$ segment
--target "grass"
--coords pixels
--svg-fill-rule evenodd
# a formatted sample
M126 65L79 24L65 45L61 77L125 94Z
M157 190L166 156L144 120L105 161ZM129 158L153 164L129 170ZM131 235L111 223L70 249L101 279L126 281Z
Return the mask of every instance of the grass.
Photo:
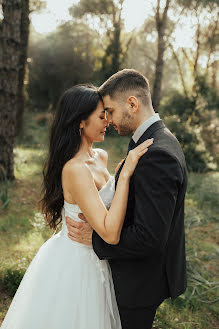
M25 128L25 136L20 139L15 150L15 169L16 181L9 184L0 186L0 191L4 191L4 196L0 201L0 325L4 317L12 299L13 292L29 263L43 242L53 234L45 225L37 207L37 202L40 197L43 164L46 157L48 124L38 123L35 116L26 115ZM206 174L190 174L186 201L185 220L187 253L188 287L187 292L174 301L168 300L163 303L158 310L154 325L155 329L214 329L219 328L219 321L217 309L218 288L219 284L217 277L218 257L218 232L219 196L219 172L214 172ZM117 164L126 154L129 138L107 136L105 142L94 145L107 150L109 155L109 171L113 174ZM5 207L1 207L4 200L9 201Z

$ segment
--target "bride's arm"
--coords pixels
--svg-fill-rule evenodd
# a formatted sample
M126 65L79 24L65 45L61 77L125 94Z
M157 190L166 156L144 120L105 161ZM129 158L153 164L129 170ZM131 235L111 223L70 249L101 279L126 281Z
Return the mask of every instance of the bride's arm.
M72 168L68 175L69 179L69 184L72 184L71 193L75 201L82 211L88 222L92 227L107 243L114 244L118 243L125 212L126 208L129 185L129 176L122 175L120 181L118 184L114 199L110 209L108 212L101 199L89 168L85 165L77 165Z
M88 166L84 163L83 165L76 163L71 166L65 174L68 175L68 184L71 188L70 192L73 198L82 211L88 222L103 240L110 244L118 244L126 210L130 178L135 168L140 157L147 151L147 147L151 145L152 141L146 141L131 151L130 151L120 175L117 185L117 187L113 201L108 212L100 197L92 175Z

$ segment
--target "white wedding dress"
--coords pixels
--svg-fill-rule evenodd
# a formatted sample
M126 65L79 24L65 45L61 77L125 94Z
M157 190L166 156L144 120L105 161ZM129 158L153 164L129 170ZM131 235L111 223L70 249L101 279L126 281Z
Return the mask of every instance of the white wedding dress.
M68 216L80 222L78 215L81 211L77 205L70 204L65 201L62 213L62 229L59 233L54 235L43 244L29 266L9 308L8 312L2 324L1 329L121 329L121 325L114 290L112 278L108 262L104 260L99 260L92 247L80 244L69 239L67 235L67 229L64 216ZM109 180L99 192L102 199L108 209L113 199L115 187L114 178L111 176Z

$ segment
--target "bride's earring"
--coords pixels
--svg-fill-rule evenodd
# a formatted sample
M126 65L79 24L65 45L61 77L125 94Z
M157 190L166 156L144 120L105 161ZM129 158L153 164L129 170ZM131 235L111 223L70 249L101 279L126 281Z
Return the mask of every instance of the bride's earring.
M81 128L79 128L79 133L81 137Z

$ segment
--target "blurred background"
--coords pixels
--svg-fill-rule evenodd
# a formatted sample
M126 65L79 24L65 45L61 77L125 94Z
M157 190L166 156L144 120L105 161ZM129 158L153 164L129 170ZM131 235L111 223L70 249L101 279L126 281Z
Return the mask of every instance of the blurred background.
M218 291L219 283L216 271L218 263L219 175L218 169L219 159L219 97L218 93L219 79L218 73L219 61L219 0L46 0L0 0L0 324L28 265L43 242L54 233L45 225L37 206L40 195L42 180L42 169L47 155L49 131L52 116L58 100L63 91L75 84L89 82L99 86L112 74L123 68L135 68L149 79L154 107L169 128L179 140L185 153L189 175L189 183L186 201L185 219L187 251L188 287L185 294L181 296L173 303L169 300L162 304L157 313L154 328L167 329L219 328L218 307ZM98 145L109 152L109 171L113 174L117 163L125 156L129 137L119 137L114 129L110 127L104 142Z

